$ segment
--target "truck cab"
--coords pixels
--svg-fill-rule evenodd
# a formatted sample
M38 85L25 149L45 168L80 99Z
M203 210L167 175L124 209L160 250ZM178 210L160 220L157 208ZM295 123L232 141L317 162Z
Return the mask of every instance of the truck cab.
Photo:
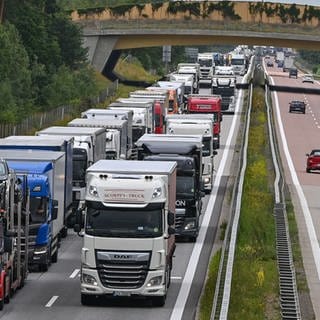
M175 247L175 238L174 234L176 189L176 162L156 162L101 160L87 169L87 190L85 207L83 213L85 217L83 243L81 259L81 304L88 305L96 296L115 297L143 297L151 300L155 306L164 306L170 282L170 278ZM79 232L81 226L77 225L75 229Z
M200 227L199 222L202 206L202 197L205 195L203 191L204 187L202 183L202 136L198 135L193 136L187 135L182 135L176 136L168 134L157 135L155 134L144 134L136 143L138 150L138 159L146 161L177 161L176 216L176 236L183 238L187 238L192 241L196 241Z

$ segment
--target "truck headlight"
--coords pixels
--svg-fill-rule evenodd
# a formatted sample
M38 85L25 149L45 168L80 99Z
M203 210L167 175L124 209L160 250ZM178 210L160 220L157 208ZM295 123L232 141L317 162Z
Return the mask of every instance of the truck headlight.
M147 287L149 287L161 285L162 281L162 276L158 276L151 278L147 284Z
M184 230L188 230L196 228L195 227L195 222L193 221L188 222L184 227Z
M204 179L204 183L210 183L210 179L211 181L210 177L205 177Z
M98 195L97 187L93 186L89 186L88 193L89 191L89 194L95 197L99 196Z
M41 247L36 247L34 251L35 256L36 255L40 255L48 253L47 252L47 246L39 246Z
M154 188L152 196L152 198L156 198L160 197L162 193L162 188L160 187L156 187L158 188Z
M86 284L97 286L98 284L95 278L95 277L92 276L84 273L82 275L82 282Z

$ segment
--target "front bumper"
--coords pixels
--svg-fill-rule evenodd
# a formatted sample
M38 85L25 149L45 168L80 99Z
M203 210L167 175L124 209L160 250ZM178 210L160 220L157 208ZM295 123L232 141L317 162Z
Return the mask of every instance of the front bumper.
M124 289L110 288L104 287L100 280L97 269L91 269L82 267L81 274L81 293L84 294L102 296L102 295L117 296L151 296L162 296L166 295L166 288L164 278L165 280L165 274L164 270L149 271L146 278L144 285L142 287L134 289ZM163 277L160 285L148 286L148 284L152 278L158 277L159 276ZM88 283L83 279L93 277L95 281L91 283Z

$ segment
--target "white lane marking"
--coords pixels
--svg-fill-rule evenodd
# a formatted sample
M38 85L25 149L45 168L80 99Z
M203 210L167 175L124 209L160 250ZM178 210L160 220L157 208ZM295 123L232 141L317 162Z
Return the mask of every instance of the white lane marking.
M306 225L312 252L318 276L318 280L320 280L320 249L319 244L309 208L308 204L297 176L289 150L286 138L284 131L283 124L281 119L279 103L277 94L274 94L278 124L282 142L284 151L288 164L293 183L293 185L296 189L299 198L303 213ZM272 81L273 83L273 79L271 77Z
M180 280L183 278L180 276L171 276L171 280Z
M183 312L185 308L186 303L193 281L202 248L204 244L204 240L208 229L210 220L213 213L213 209L216 199L221 179L223 175L224 169L227 161L227 157L230 150L231 142L235 129L237 121L239 121L240 115L239 108L240 110L240 102L242 102L243 91L241 89L235 110L235 112L228 136L223 154L216 176L210 197L208 203L199 232L199 234L191 255L189 261L179 292L173 311L171 315L170 320L177 320L182 319Z
M69 278L75 278L78 274L80 271L80 269L75 269L71 275L70 274Z
M53 296L45 306L46 307L51 307L58 298L60 296Z

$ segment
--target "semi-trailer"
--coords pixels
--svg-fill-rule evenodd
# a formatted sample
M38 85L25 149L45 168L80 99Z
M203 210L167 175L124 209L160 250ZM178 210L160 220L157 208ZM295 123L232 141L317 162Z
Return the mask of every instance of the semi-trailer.
M106 141L106 137L105 128L85 127L74 127L52 126L37 132L36 135L40 136L71 137L74 139L73 152L73 165L72 188L72 210L73 214L69 220L69 224L73 225L75 218L75 213L79 206L81 207L84 200L86 183L85 178L86 169L98 160L105 159Z

